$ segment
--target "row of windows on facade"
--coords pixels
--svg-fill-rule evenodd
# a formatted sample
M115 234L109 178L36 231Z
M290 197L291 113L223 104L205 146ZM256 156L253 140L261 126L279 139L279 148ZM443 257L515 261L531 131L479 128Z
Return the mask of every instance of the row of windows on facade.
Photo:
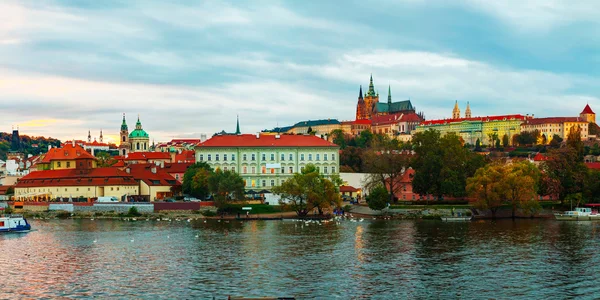
M71 166L71 162L67 161L66 164L66 168L70 168ZM57 163L57 167L60 168L62 164L61 163L59 160ZM80 167L84 165L83 164L82 162L79 162L79 165ZM91 162L88 161L88 166L91 166Z
M37 190L33 188L31 192L46 192L46 189L44 188L38 188ZM133 189L136 187L130 186L125 186L122 188L127 189ZM91 188L89 187L88 186L87 191L91 191ZM111 191L114 191L115 187L111 187ZM47 192L51 192L51 189L49 188L48 187ZM116 190L119 191L120 189L120 187L116 187ZM65 192L67 192L69 188L65 188ZM59 191L59 187L55 190L58 192ZM29 193L29 191L24 191L24 193ZM76 191L79 191L79 188L76 188Z
M335 154L323 154L323 161L327 161L329 160L335 161ZM245 161L249 160L247 154L242 154L242 160ZM264 161L268 160L266 154L261 154L261 160ZM315 158L316 162L321 160L321 155L316 153ZM220 155L215 153L214 158L215 161L220 161ZM222 154L223 161L228 161L228 154ZM251 154L250 159L252 161L256 161L256 154ZM207 161L212 161L212 155L207 153ZM275 154L270 154L270 160L275 162ZM280 154L280 161L285 161L285 154ZM300 154L300 161L305 161L305 154ZM204 155L200 153L199 157L199 161L204 161ZM313 155L308 153L308 159L309 161L313 160ZM230 154L231 161L235 161L235 154ZM289 161L293 161L293 154L288 154Z
M264 174L276 174L276 168L266 168L264 165L261 169L261 173ZM335 174L336 170L335 166L328 167L327 166L323 167L323 174L329 174L328 172L330 169L332 174ZM229 168L225 166L224 168L223 166L223 171L230 171L235 172L237 168L233 167ZM248 174L248 167L244 166L243 168L242 166L242 174ZM294 172L294 167L288 167L287 172L289 174L293 174ZM255 174L256 172L256 167L250 167L251 172L249 173L251 174ZM282 174L286 174L286 170L284 167L280 168L280 173ZM321 167L317 165L317 171L321 172ZM305 167L301 167L301 171L303 171Z

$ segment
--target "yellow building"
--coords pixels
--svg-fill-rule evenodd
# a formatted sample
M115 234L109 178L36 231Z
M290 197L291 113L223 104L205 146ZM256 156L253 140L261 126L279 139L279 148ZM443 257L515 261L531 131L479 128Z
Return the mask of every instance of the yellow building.
M526 120L521 126L521 131L526 132L532 132L536 130L539 132L540 136L538 143L543 144L547 144L551 142L554 135L558 135L563 140L567 138L571 128L578 127L581 131L581 140L587 140L588 136L589 125L588 121L579 117L551 117L549 118L535 118Z
M66 144L61 148L51 148L44 156L44 157L37 165L38 170L50 170L73 169L78 167L83 168L97 168L97 161L95 157L89 153L82 147L74 143Z
M512 136L521 132L521 124L529 117L518 114L514 115L506 115L453 119L427 120L421 123L414 132L416 133L425 131L429 129L439 130L442 136L448 133L455 133L466 143L475 145L478 138L482 145L489 145L494 142L493 139L496 138L502 140L505 135L509 138L509 143L512 143Z

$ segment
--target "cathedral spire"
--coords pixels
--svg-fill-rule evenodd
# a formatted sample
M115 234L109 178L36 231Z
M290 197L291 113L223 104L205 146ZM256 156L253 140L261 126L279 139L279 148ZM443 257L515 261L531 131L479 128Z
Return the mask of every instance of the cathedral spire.
M125 117L125 113L123 113L123 118L121 128L122 131L128 131L128 128Z
M358 98L359 100L363 99L362 85L360 85L359 92L359 96Z
M471 111L470 107L469 102L467 102L467 106L465 112L465 118L471 118Z
M91 142L91 132L92 131L88 130L88 142Z
M458 102L456 99L455 104L452 114L452 118L455 119L459 119L460 117L460 110L458 106Z
M391 88L390 84L388 87L388 105L391 105L392 103Z
M99 139L100 143L103 143L103 135L102 130L101 128L100 133Z
M377 95L377 94L374 89L373 78L371 73L370 80L369 89L367 94L369 95L367 96L371 96L373 97Z
M236 127L236 131L235 134L237 135L241 134L239 122L239 114L237 117Z

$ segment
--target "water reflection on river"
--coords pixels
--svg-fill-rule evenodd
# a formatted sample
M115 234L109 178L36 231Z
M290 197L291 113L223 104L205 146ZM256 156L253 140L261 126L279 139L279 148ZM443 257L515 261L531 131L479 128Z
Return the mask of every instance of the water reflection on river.
M450 224L434 221L375 221L330 223L322 225L288 221L218 222L214 221L205 223L139 221L135 222L96 220L52 220L32 222L37 231L26 234L0 234L0 298L112 297L129 298L225 298L229 295L248 296L295 296L299 298L379 298L383 299L412 298L560 298L573 297L596 298L595 293L600 292L600 282L596 279L600 273L600 223L557 222L552 220L528 220Z

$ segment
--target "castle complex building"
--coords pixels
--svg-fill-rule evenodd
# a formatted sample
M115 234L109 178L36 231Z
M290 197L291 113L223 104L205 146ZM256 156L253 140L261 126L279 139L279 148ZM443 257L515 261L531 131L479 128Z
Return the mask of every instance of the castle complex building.
M512 137L521 132L521 124L530 117L518 114L512 115L487 116L483 117L472 117L470 107L468 103L465 112L465 116L461 118L458 102L456 102L453 110L451 119L427 120L423 122L416 128L415 133L422 132L429 129L439 130L442 136L448 133L455 133L466 143L475 145L478 139L483 145L488 145L494 142L494 139L502 140L505 135L509 138L509 142L512 143Z
M464 142L474 145L478 139L483 145L490 145L496 139L502 140L505 135L509 138L509 144L512 145L513 141L512 137L523 132L532 132L537 131L539 135L538 143L542 144L546 144L550 143L555 134L563 139L567 139L570 129L575 128L581 130L581 140L587 140L589 136L589 123L595 123L595 114L587 104L579 117L559 117L537 118L528 115L524 116L519 114L513 115L488 116L482 117L472 117L469 102L467 105L464 117L461 117L458 102L455 103L451 119L429 120L423 122L416 128L415 132L422 132L428 129L434 129L439 131L443 135L453 132L462 138Z
M124 113L120 133L120 139L119 154L123 156L127 155L132 152L150 152L150 141L148 133L144 131L139 117L139 115L137 120L135 130L129 133L128 128L125 117Z
M363 96L362 85L359 89L359 94L356 112L356 120L371 119L376 116L401 113L404 114L415 113L415 109L412 105L410 100L406 100L397 102L392 102L391 91L391 87L388 87L388 95L387 102L379 102L379 93L375 91L372 75L371 74L369 87L368 91Z

